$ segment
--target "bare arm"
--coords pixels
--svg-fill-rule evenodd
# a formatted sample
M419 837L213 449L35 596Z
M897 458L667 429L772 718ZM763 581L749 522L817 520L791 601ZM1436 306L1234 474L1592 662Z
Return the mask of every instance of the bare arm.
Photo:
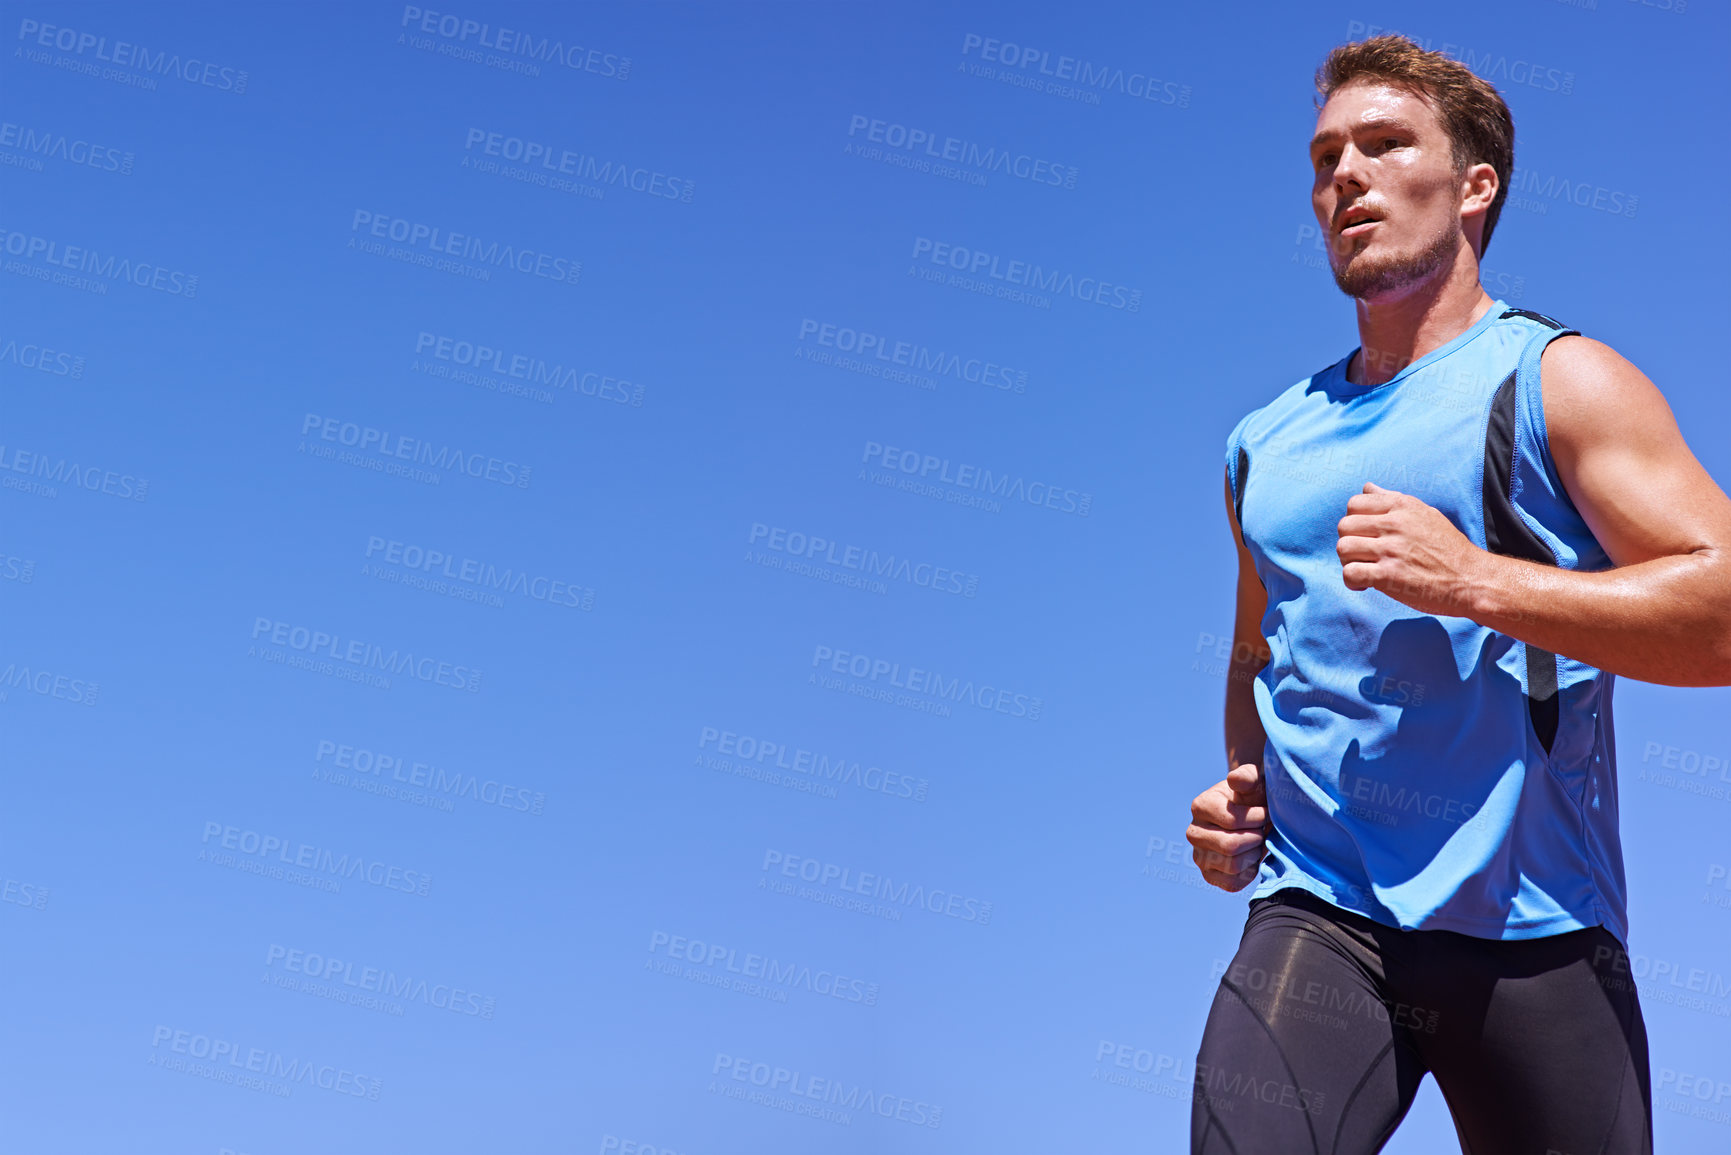
M1472 544L1440 511L1411 496L1367 483L1365 493L1352 497L1339 528L1343 580L1353 590L1376 588L1424 613L1461 615L1513 638L1623 676L1659 684L1683 686L1731 685L1731 501L1691 454L1661 393L1640 371L1604 344L1577 335L1551 341L1541 358L1541 383L1548 438L1562 485L1615 567L1598 573L1569 570L1487 552Z
M1572 335L1551 341L1540 360L1547 435L1563 486L1616 568L1589 574L1492 555L1475 621L1520 640L1630 678L1669 686L1731 685L1731 501L1691 453L1663 396L1646 376L1604 343Z
M1261 769L1266 735L1256 709L1252 682L1270 655L1260 629L1267 596L1236 523L1230 478L1224 495L1238 556L1234 634L1225 694L1224 730L1228 777L1192 800L1192 822L1185 834L1193 846L1193 859L1207 882L1229 891L1239 891L1253 880L1263 856L1268 817Z
M1267 605L1267 594L1237 524L1229 477L1226 494L1228 515L1236 548L1238 565L1232 653L1228 668L1225 702L1225 744L1228 769L1249 763L1260 768L1263 761L1266 734L1256 708L1253 681L1272 656L1260 629Z

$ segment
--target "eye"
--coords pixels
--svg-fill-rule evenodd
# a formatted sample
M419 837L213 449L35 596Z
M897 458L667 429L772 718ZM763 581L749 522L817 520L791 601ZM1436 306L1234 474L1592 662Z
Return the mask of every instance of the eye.
M1385 138L1383 142L1385 149L1401 147L1402 143L1399 138Z

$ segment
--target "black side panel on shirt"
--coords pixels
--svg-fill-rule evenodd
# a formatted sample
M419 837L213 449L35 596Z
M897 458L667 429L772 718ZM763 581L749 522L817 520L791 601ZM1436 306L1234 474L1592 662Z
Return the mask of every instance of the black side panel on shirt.
M1241 445L1238 450L1236 469L1236 483L1234 495L1235 502L1234 509L1240 534L1242 537L1243 529L1242 508L1249 467L1249 459L1246 451Z
M1483 490L1485 539L1489 552L1554 566L1559 562L1549 546L1519 516L1512 501L1511 490L1516 420L1516 371L1511 371L1495 392L1487 424L1484 457ZM1556 655L1527 643L1526 654L1528 708L1536 732L1547 753L1552 749L1559 722L1558 685ZM1537 319L1550 323L1550 319L1533 315Z

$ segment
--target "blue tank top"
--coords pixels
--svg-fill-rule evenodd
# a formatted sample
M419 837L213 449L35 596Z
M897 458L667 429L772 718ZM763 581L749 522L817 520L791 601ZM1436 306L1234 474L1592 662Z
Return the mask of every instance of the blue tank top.
M1626 944L1625 879L1620 848L1612 718L1613 675L1457 617L1421 614L1380 591L1347 589L1336 550L1338 522L1366 480L1416 496L1444 513L1474 544L1491 552L1587 572L1612 565L1562 487L1545 436L1539 357L1549 340L1578 331L1500 300L1468 329L1378 386L1352 385L1344 377L1350 356L1294 385L1241 420L1229 436L1226 459L1239 525L1269 599L1260 630L1273 654L1252 686L1267 738L1263 764L1272 828L1253 899L1293 886L1395 928L1449 930L1489 939L1524 939L1602 925Z

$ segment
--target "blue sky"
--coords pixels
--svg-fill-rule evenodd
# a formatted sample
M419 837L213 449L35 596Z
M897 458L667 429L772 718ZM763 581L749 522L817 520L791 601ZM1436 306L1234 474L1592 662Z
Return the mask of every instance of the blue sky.
M1707 339L1725 315L1724 127L1691 111L1722 105L1723 10L1633 2L1225 7L492 5L0 5L4 581L9 805L0 810L0 950L15 989L2 1094L11 1136L30 1151L386 1151L939 1152L1182 1148L1188 1075L1217 971L1236 946L1245 898L1196 887L1182 838L1190 798L1221 774L1219 637L1230 633L1232 554L1219 494L1223 440L1239 417L1355 345L1351 311L1324 269L1306 196L1311 72L1333 43L1393 28L1468 60L1503 88L1517 119L1517 188L1486 258L1488 288L1614 345L1659 384L1706 469L1731 478L1728 404ZM1632 940L1651 1040L1660 1145L1707 1150L1731 1136L1697 1089L1731 1084L1728 853L1719 832L1731 806L1726 691L1621 684L1616 703ZM1453 1151L1443 1104L1430 1083L1389 1152ZM831 1121L785 1109L818 1078L881 1109ZM993 295L1036 267L1059 271L1063 292Z

